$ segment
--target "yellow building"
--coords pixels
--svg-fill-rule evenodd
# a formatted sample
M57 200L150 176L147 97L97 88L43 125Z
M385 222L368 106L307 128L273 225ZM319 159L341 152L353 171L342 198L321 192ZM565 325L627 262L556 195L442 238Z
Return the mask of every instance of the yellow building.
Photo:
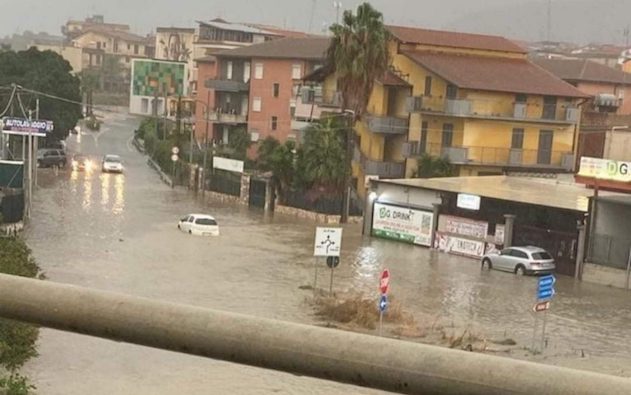
M586 96L574 87L528 61L525 50L514 43L501 37L390 26L389 30L392 36L390 46L393 68L412 85L412 95L407 99L406 108L409 112L409 129L401 153L406 159L406 177L413 177L418 169L418 158L424 154L448 158L460 176L500 174L515 172L555 172L572 171L575 161L577 126L580 120L580 104ZM396 157L385 157L389 160L401 159ZM397 151L386 148L385 152Z
M418 174L419 160L423 155L448 158L459 176L546 172L551 173L572 171L575 163L577 127L580 120L580 105L587 96L567 83L529 61L525 49L502 37L390 26L391 39L389 45L391 64L390 72L376 82L365 116L355 126L356 135L353 171L358 192L363 194L366 177L375 176L386 178L414 177ZM333 86L336 78L330 74L324 81L324 86Z

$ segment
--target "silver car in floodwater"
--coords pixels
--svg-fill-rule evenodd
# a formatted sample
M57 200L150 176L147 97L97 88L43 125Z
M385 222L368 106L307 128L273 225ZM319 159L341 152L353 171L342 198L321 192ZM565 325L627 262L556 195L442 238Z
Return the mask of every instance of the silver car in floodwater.
M510 247L497 252L493 252L485 255L482 259L482 268L493 269L510 272L520 275L529 274L548 274L554 272L556 267L554 260L550 254L545 250L541 248L532 246L524 247Z

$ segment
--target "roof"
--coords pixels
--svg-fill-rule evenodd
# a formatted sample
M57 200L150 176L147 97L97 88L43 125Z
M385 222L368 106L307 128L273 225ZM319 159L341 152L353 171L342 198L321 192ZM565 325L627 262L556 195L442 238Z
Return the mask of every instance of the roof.
M204 63L212 63L217 61L217 57L213 55L208 55L206 56L205 56L194 59L195 62Z
M268 25L259 24L245 23L245 25L259 29L269 32L277 34L284 37L303 38L310 37L314 36L308 33L299 31L288 30L279 28L279 27Z
M133 42L145 42L148 40L147 37L140 36L135 34L123 31L113 30L108 30L94 29L90 28L81 32L77 37L79 37L89 33L93 33L98 34L105 36L117 38L124 41Z
M159 33L162 32L172 32L185 33L189 33L194 34L196 29L192 28L171 27L157 27L155 31Z
M517 59L501 57L462 55L419 51L402 51L403 54L422 66L460 88L492 91L568 97L587 97L584 93L540 67L525 59Z
M404 80L392 71L388 70L385 74L383 78L379 78L378 81L379 82L383 85L390 86L394 86L409 87L411 86L408 82Z
M279 35L269 31L250 26L244 24L232 23L227 22L220 19L216 19L211 21L197 21L198 24L214 27L219 29L233 31L237 31L247 33L267 35Z
M420 44L448 47L474 49L508 52L522 53L526 53L526 50L514 42L503 37L487 35L434 30L418 28L398 26L387 26L388 30L395 38L403 43Z
M631 75L622 71L591 61L584 59L554 59L536 58L532 60L538 65L544 68L564 80L569 81L580 81L601 82L619 84L631 84Z
M322 60L325 58L325 54L330 42L330 38L283 38L262 43L219 52L214 55L229 57L258 58L295 59Z
M420 179L379 180L374 182L439 191L470 194L488 198L556 208L582 212L588 212L588 201L594 192L583 185L570 181L562 181L551 179L528 177L494 176L484 176L482 177L459 177ZM601 191L602 196L621 196L622 194L613 192Z

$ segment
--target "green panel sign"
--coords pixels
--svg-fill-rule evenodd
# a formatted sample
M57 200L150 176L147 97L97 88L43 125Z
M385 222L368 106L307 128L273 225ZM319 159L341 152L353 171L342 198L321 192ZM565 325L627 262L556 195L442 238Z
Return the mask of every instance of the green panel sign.
M22 162L12 161L0 161L0 187L7 188L23 188L24 167Z
M161 96L184 95L185 71L185 64L152 60L135 60L133 65L132 88L133 95L140 96Z

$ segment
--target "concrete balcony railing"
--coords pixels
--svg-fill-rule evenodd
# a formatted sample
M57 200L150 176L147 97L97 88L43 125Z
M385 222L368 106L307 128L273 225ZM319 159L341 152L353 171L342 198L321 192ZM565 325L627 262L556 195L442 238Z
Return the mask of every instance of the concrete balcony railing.
M574 165L574 156L572 152L566 151L503 148L472 146L461 146L443 147L439 144L428 144L424 147L417 142L410 142L404 147L403 151L407 157L417 157L426 154L437 157L443 157L448 159L452 164L461 165L479 165L509 167L544 168L549 169L567 170L568 171L572 170Z
M208 121L220 123L235 124L243 123L247 123L247 115L242 114L230 113L225 113L214 111L209 113L208 114Z
M510 107L505 103L482 100L464 99L445 99L441 97L425 96L408 97L406 106L409 112L418 112L426 114L452 116L483 119L493 119L515 121L541 121L559 124L574 124L578 122L580 115L580 108L565 104L549 104L539 105L531 103L513 103Z
M359 148L355 147L353 159L356 163L359 163L365 175L375 175L381 178L403 178L405 174L405 162L383 161L378 161L369 159L360 152Z
M241 92L245 92L249 91L249 83L247 82L235 80L209 79L205 81L205 87L216 91L223 92L232 92L236 93Z
M366 117L368 129L375 133L400 135L408 133L408 119L404 118L393 117L387 116L378 116L370 115Z

